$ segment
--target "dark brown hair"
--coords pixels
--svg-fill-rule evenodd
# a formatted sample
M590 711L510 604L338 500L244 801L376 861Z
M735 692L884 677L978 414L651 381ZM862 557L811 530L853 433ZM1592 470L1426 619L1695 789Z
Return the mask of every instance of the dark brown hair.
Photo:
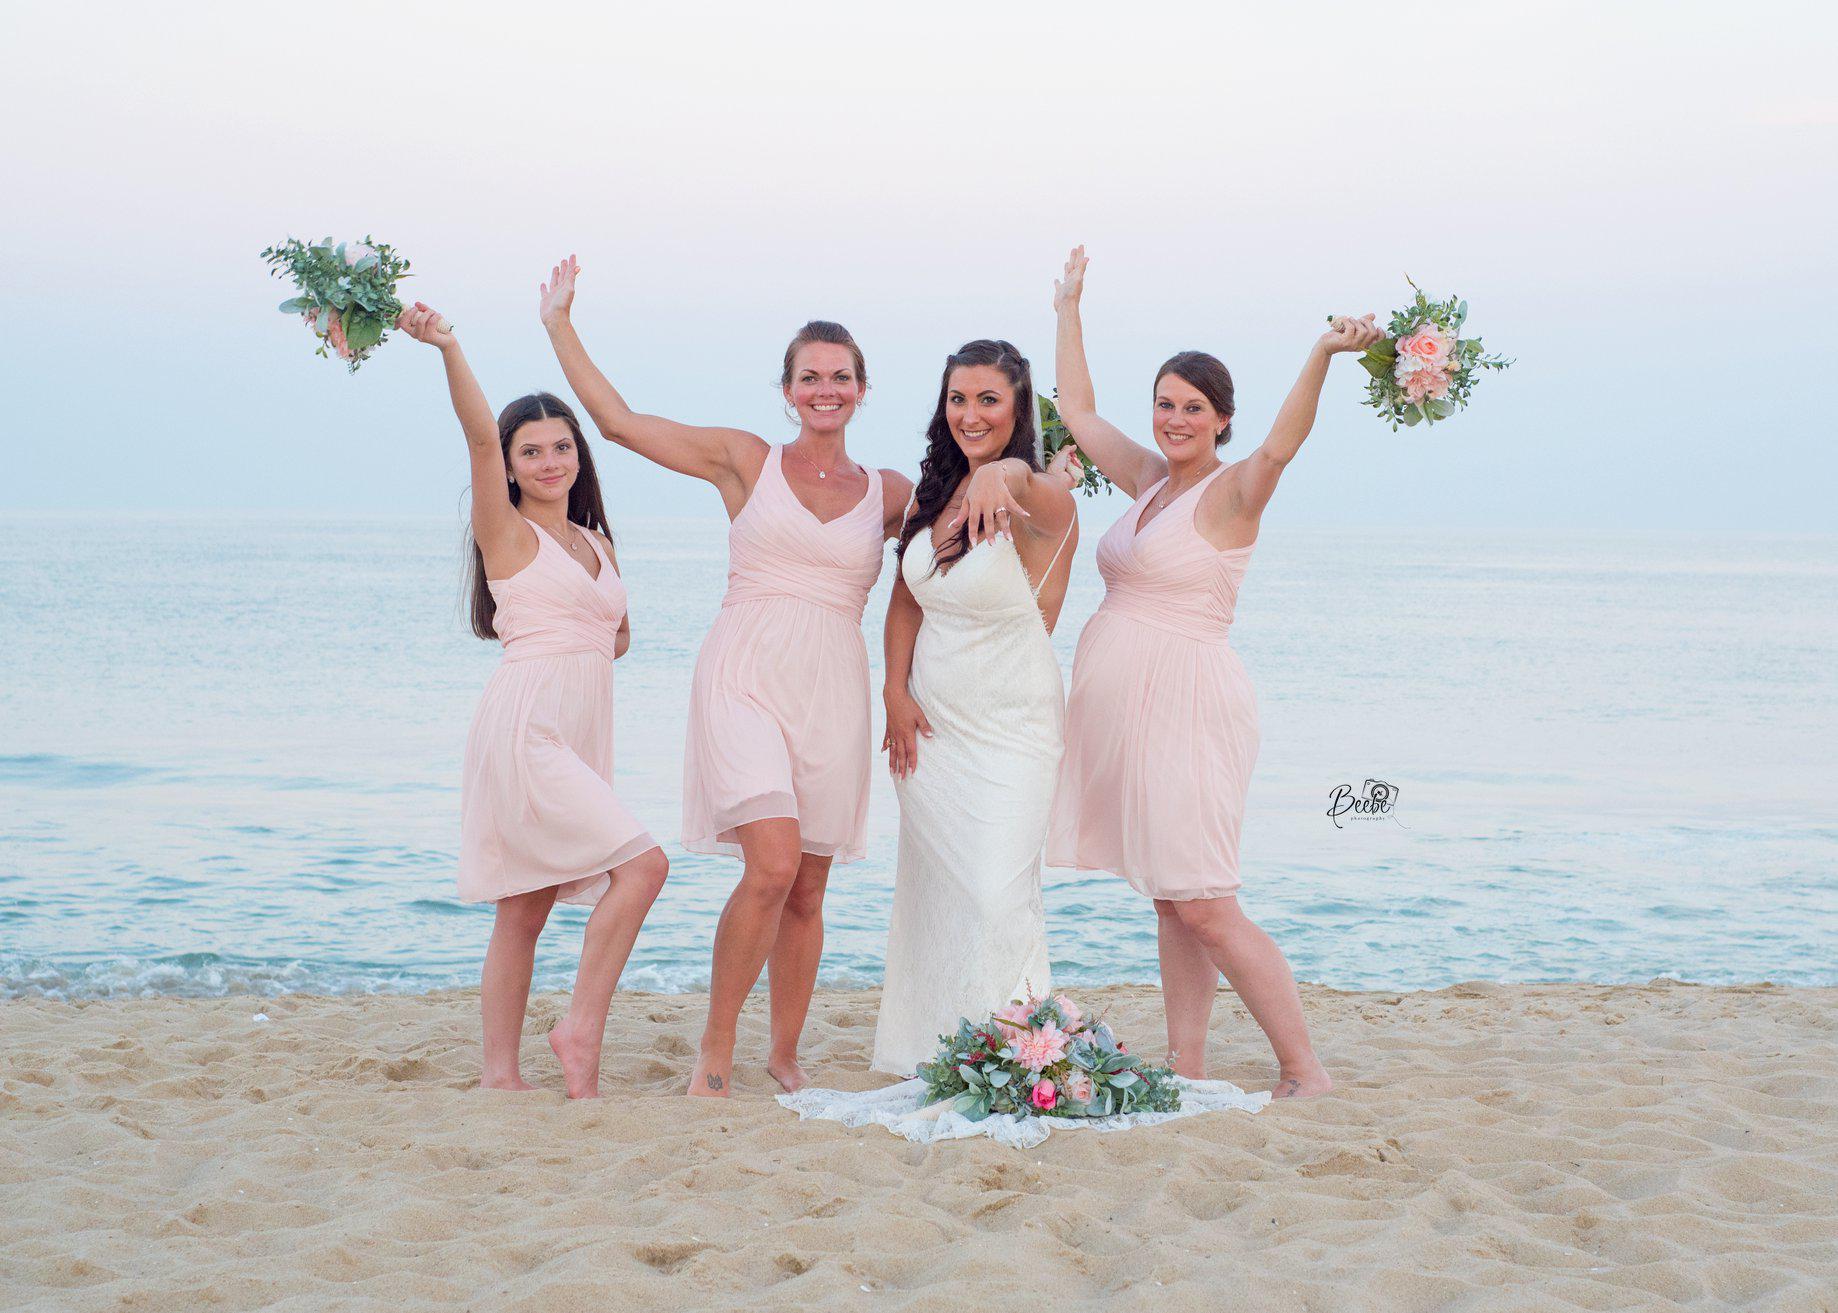
M805 324L794 336L784 354L780 387L789 387L793 376L795 355L803 346L819 342L846 346L851 353L860 387L865 390L868 382L863 354L849 331L841 324L830 321L812 320Z
M1155 378L1155 387L1166 375L1173 374L1200 392L1206 399L1227 421L1224 430L1214 438L1216 448L1230 441L1231 433L1231 419L1235 413L1234 386L1230 373L1219 359L1205 352L1189 350L1177 353L1161 366Z
M591 452L573 410L559 398L545 391L523 396L507 405L498 417L499 439L508 475L509 451L518 430L528 423L553 418L562 420L571 432L579 460L578 473L569 491L567 518L576 524L611 537ZM465 542L470 549L469 587L471 628L477 637L489 640L498 638L494 625L496 602L488 586L482 554L468 529ZM520 505L523 489L513 482L508 489L512 507Z
M951 432L946 413L952 373L960 367L991 366L999 369L1014 387L1014 430L1001 458L1021 458L1033 471L1041 470L1036 432L1036 406L1029 362L1011 343L1002 340L980 339L967 343L946 359L935 411L926 432L927 446L914 495L914 507L903 528L896 555L902 558L908 545L919 532L928 531L969 470L969 463ZM946 567L969 550L969 527L966 521L937 555L934 568Z

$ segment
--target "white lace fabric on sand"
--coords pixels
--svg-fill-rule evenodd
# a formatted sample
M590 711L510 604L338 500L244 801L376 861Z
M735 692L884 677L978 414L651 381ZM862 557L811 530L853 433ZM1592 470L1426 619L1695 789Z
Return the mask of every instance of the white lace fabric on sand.
M852 1092L810 1087L778 1097L778 1102L804 1119L834 1120L852 1128L875 1124L918 1144L984 1135L1012 1148L1030 1148L1044 1141L1055 1130L1119 1131L1168 1122L1208 1112L1239 1111L1253 1115L1270 1101L1269 1092L1248 1093L1225 1081L1192 1081L1176 1078L1182 1094L1180 1111L1124 1114L1100 1118L1056 1118L997 1114L975 1122L949 1109L949 1100L921 1108L925 1082L912 1079L872 1091Z

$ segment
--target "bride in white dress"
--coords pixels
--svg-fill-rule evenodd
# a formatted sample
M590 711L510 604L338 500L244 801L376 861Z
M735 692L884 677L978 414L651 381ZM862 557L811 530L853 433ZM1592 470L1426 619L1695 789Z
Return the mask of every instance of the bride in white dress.
M979 1019L1028 992L1045 995L1051 984L1041 893L1042 852L1062 743L1064 688L1049 636L1063 600L1077 537L1076 511L1063 471L1042 472L1036 452L1035 402L1028 363L1010 343L979 339L948 357L919 480L901 539L901 563L886 622L886 741L901 807L899 854L882 1001L872 1067L908 1077L962 1017Z

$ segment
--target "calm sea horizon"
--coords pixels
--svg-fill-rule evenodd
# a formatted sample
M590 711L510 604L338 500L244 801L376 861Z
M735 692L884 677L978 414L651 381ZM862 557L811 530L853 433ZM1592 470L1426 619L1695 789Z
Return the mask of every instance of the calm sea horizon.
M1838 816L1829 799L1838 715L1838 536L1287 529L1268 522L1246 581L1232 638L1258 691L1263 738L1243 844L1244 906L1282 945L1301 978L1343 988L1405 990L1474 979L1838 983ZM0 515L0 998L416 991L474 984L492 914L456 898L459 758L475 701L498 656L464 628L458 520L318 515ZM676 846L684 711L695 654L724 590L726 525L716 519L627 519L615 526L633 610L634 649L617 667L617 787L671 853L673 876L636 946L623 986L677 992L705 987L712 928L739 866ZM1153 913L1113 876L1048 870L1046 899L1056 982L1074 985L1157 979ZM882 761L877 764L866 859L832 874L821 982L846 988L879 982L899 817ZM1121 501L1091 509L1055 644L1064 669L1102 590L1091 555ZM564 908L538 951L537 987L567 987L585 913ZM880 629L892 555L864 619L879 709ZM1388 813L1332 812L1372 780L1396 791Z

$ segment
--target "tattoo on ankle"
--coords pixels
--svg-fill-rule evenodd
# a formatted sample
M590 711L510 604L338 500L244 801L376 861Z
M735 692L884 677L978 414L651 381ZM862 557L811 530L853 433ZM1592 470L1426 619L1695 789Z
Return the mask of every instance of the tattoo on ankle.
M724 1083L721 1076L714 1074L708 1074L706 1080L708 1088L715 1090L720 1090L724 1088Z

